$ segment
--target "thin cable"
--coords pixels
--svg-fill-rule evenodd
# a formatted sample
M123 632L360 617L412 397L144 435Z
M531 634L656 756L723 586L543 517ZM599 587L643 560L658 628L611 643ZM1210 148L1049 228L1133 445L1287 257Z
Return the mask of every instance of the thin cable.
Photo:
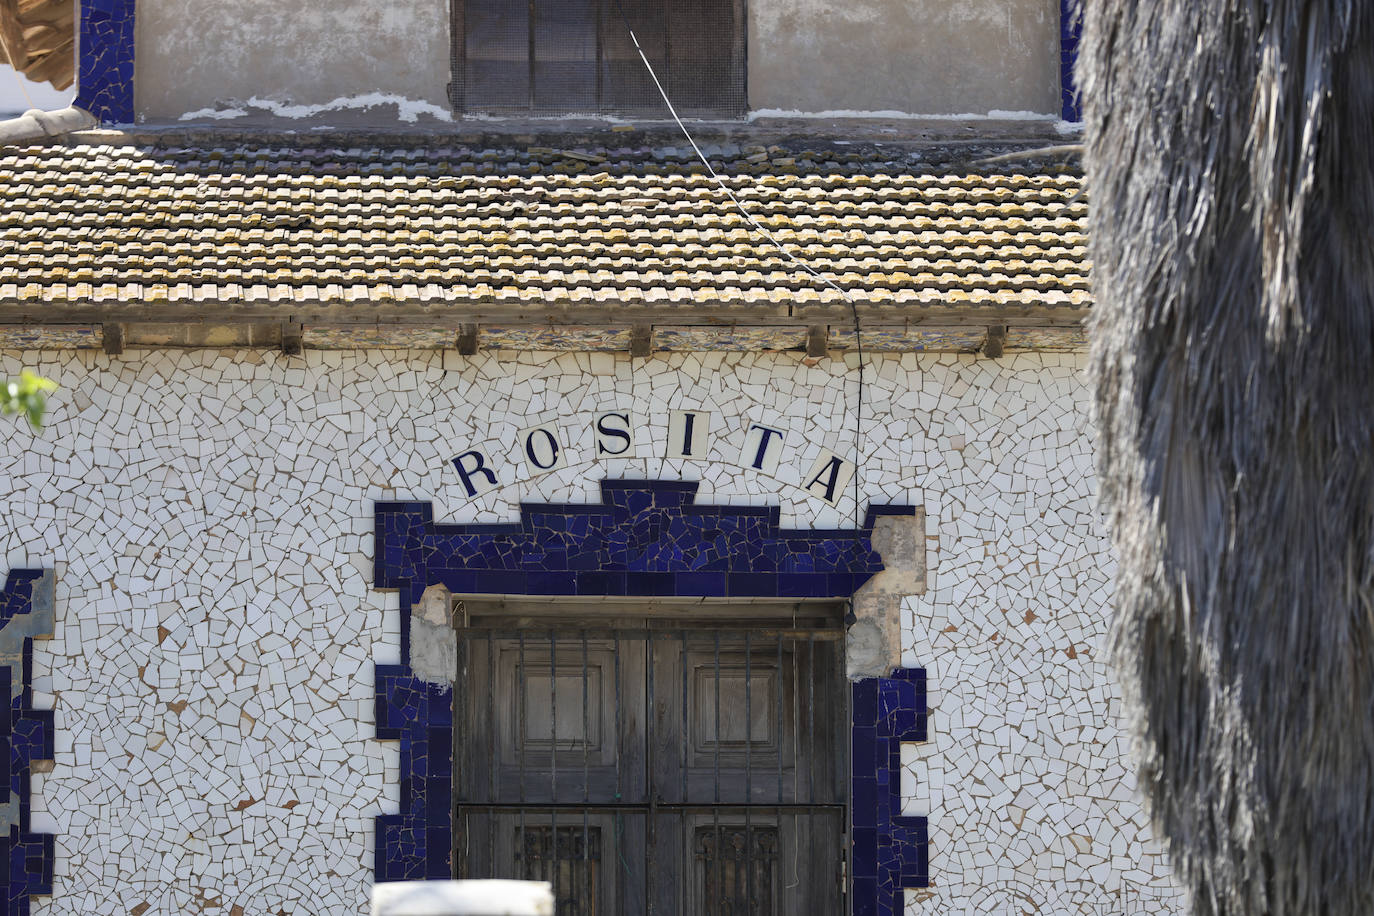
M739 199L714 169L681 119L641 46L624 10L620 0L615 0L615 5L635 48L674 120L711 177L750 225L782 254L820 282L837 292L850 307L854 326L858 364L858 384L854 442L855 470L853 484L854 505L853 509L855 533L857 538L860 526L859 509L862 432L862 409L864 398L864 358L860 321L855 301L847 291L786 249L773 233L756 220L744 207Z

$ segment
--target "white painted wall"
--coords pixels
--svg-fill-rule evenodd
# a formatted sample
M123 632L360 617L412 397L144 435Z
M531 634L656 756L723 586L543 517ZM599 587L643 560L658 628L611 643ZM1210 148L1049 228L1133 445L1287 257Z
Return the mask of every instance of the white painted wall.
M371 871L374 816L398 807L397 748L373 738L373 663L398 658L396 598L371 590L373 500L432 499L439 520L509 521L519 500L596 501L602 475L700 479L702 501L779 505L785 526L848 526L854 507L848 497L833 509L791 486L819 447L849 454L855 373L839 360L808 368L797 354L669 354L638 362L615 354L508 354L444 361L438 353L312 351L292 359L273 352L167 351L7 353L0 371L36 368L60 382L47 429L35 436L16 424L0 468L6 523L0 533L5 567L57 564L57 635L35 646L38 699L55 704L58 733L54 771L35 777L34 827L58 833L55 896L38 901L37 914L122 914L147 901L149 914L197 912L197 901L218 901L218 912L363 913ZM908 603L906 661L931 670L931 742L912 752L908 810L931 812L933 887L911 913L1010 913L1018 902L1035 902L1039 913L1181 913L1136 802L1113 712L1116 692L1101 661L1111 560L1094 512L1081 356L1024 354L996 361L957 355L874 356L867 378L864 502L922 502L928 511L930 591ZM704 462L642 458L589 462L587 415L600 406L630 407L661 443L670 407L703 407L718 413L720 437ZM447 459L470 443L498 450L521 428L552 419L583 444L566 469L516 482L469 503ZM736 466L746 421L786 426L788 441L776 482ZM1158 892L1167 898L1137 911L1117 903Z
M135 110L139 120L176 120L186 114L197 119L235 117L250 113L322 119L331 124L379 124L448 118L449 36L448 0L314 0L310 3L228 2L221 0L140 0L136 28Z
M1059 0L746 0L749 18L749 100L752 109L812 112L835 110L888 111L929 115L1008 113L1054 115L1059 112Z
M138 0L135 103L139 120L217 120L276 116L335 126L423 122L448 119L446 88L450 78L449 0L319 0L306 4L209 0ZM746 0L749 107L764 112L898 112L920 115L1036 114L1052 118L1059 112L1059 0Z

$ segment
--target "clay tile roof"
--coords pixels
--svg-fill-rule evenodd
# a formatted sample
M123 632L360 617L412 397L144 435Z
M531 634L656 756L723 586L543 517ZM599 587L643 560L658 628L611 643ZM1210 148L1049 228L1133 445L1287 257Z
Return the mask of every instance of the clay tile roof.
M755 233L700 165L684 155L644 149L560 151L453 147L363 148L225 146L221 148L75 145L0 150L0 305L10 309L78 302L110 308L153 303L191 315L213 302L283 307L304 303L384 312L402 302L424 306L594 306L767 309L834 304L839 298ZM905 310L1004 308L1081 310L1089 303L1084 228L1086 209L1076 174L927 172L914 157L863 152L789 150L782 163L748 146L707 150L744 207L802 261L829 277L866 307Z
M0 0L0 60L7 58L14 68L35 82L50 82L57 90L65 90L73 84L75 60L74 47L74 0Z

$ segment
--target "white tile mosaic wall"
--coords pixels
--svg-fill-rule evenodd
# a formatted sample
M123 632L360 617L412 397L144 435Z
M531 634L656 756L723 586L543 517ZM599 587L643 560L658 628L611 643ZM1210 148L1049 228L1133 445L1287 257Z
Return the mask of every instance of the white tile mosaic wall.
M784 526L851 526L854 506L849 492L834 507L798 487L822 448L852 457L853 361L806 361L798 354L672 353L637 362L615 353L484 354L471 358L417 351L307 351L303 358L258 351L128 351L120 358L89 351L6 352L1 369L37 368L62 384L40 435L14 423L0 471L5 567L57 565L56 637L35 645L34 681L39 702L55 704L58 733L54 769L35 778L34 828L58 833L55 896L36 900L39 914L364 913L372 865L373 817L397 807L397 749L373 739L373 663L399 657L396 599L370 589L374 499L432 500L439 520L510 521L520 500L598 501L602 476L701 479L701 502L780 505ZM929 524L929 593L908 601L906 662L930 670L932 740L909 753L909 813L931 813L931 889L908 893L909 913L1105 914L1183 911L1138 805L1114 716L1116 692L1101 660L1111 563L1094 508L1081 354L1022 354L994 362L967 354L874 355L867 374L861 503L924 503ZM634 457L593 460L592 415L610 408L631 411L644 435ZM566 465L536 477L513 450L517 431L553 422L568 450ZM663 459L670 410L712 413L706 459ZM501 486L468 500L449 458L475 446L492 455ZM772 477L738 465L749 422L785 432Z

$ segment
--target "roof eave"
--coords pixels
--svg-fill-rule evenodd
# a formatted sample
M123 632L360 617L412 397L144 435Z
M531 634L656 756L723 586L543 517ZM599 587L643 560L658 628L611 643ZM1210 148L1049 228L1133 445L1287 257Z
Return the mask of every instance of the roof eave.
M620 301L596 305L554 301L514 304L491 301L398 301L296 300L280 301L247 299L228 302L57 300L0 300L0 324L10 325L174 323L227 324L279 321L332 326L422 325L454 329L471 324L596 327L653 324L720 326L786 326L852 322L856 312L860 322L879 325L944 326L1001 324L1011 326L1066 327L1079 325L1089 310L1087 302L1069 302L1061 292L1042 301L1000 302L992 298L976 303L913 305L858 301L853 308L846 302L816 303L723 302L713 305L657 305Z

